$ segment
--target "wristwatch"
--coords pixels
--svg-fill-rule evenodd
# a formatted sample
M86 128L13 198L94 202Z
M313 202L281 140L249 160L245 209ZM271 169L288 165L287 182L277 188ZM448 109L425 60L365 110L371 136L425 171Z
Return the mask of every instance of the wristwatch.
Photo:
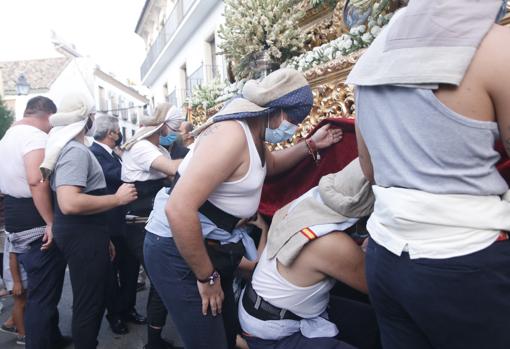
M215 284L216 280L220 278L220 275L215 269L212 274L208 277L203 279L199 279L197 278L198 281L202 283L207 283L211 286L213 286Z

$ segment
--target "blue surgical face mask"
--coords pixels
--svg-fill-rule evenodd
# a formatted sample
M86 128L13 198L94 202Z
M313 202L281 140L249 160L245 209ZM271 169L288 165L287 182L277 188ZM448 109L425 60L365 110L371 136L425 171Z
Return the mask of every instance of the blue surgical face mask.
M297 126L285 120L283 120L279 127L275 129L266 128L265 133L265 140L270 143L276 144L290 139L295 133L297 129Z
M496 19L496 23L497 23L503 19L507 12L507 1L509 0L503 0L503 2L502 7L501 7Z
M171 145L177 138L177 133L173 132L171 132L166 136L160 136L159 142L161 146L167 147Z

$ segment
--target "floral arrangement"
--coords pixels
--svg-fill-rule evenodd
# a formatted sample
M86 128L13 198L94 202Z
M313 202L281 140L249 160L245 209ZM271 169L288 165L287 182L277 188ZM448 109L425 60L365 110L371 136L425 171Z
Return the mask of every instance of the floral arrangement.
M192 95L188 100L188 104L194 109L198 107L210 108L217 104L216 99L223 94L223 92L226 87L226 83L221 81L220 79L216 79L207 84L200 84L193 88Z
M301 71L305 71L319 65L340 57L345 56L360 49L368 47L378 35L382 29L390 20L392 13L388 14L380 14L375 19L370 19L367 25L360 25L352 28L349 32L342 35L338 38L321 46L315 48L299 56L287 60L283 65Z
M226 85L219 96L216 99L216 104L218 104L224 102L237 95L240 94L243 88L245 83L247 80L246 79L242 79L242 80L235 82L236 83Z
M253 65L255 61L264 61L271 65L278 66L291 57L299 54L303 51L304 35L298 26L300 20L304 15L304 11L297 10L296 4L301 0L225 0L225 24L220 26L218 34L222 41L219 46L225 56L234 63L234 73L237 80L254 77L255 73Z
M309 0L310 6L313 8L317 7L325 3L329 6L332 7L334 7L335 4L336 6L337 0Z
M360 49L368 47L378 35L394 14L386 8L388 1L382 0L373 4L372 16L369 17L367 24L359 25L354 27L336 39L297 56L288 57L282 64L282 66L290 67L303 72L333 60L350 54ZM252 78L250 74L239 72L235 74L239 80L232 84L213 81L212 86L201 86L195 89L191 98L191 104L194 108L198 107L202 110L205 104L207 109L224 102L240 93L247 79ZM270 21L268 17L273 17L267 13L261 14L259 7L261 3L273 5L279 1L271 0L225 0L227 7L226 11L235 11L235 16L231 13L228 18L242 22L250 22L250 26L257 25L258 21ZM252 58L264 45L262 41L258 41L253 38L248 39L237 36L236 42L221 46L224 51L230 45L234 46L233 51L240 56L242 52L252 51L249 57ZM259 18L254 20L249 17L254 13L256 7ZM287 5L297 2L288 0L279 2ZM241 22L237 24L238 31L244 26ZM240 4L237 9L232 9L237 2ZM250 11L245 12L245 7L250 7ZM224 53L231 59L235 56ZM244 41L247 45L238 45ZM358 0L362 2L367 0Z

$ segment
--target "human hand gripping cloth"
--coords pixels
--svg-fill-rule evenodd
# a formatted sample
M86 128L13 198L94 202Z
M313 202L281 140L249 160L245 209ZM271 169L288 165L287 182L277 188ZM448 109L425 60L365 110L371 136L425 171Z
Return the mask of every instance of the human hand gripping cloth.
M65 145L77 136L85 127L90 113L94 112L94 104L92 100L85 95L77 94L65 96L58 111L50 117L49 121L53 127L50 132L46 146L44 159L40 166L40 170L44 181L48 179L53 171L61 151Z
M322 177L328 174L337 172L343 168L358 156L355 132L355 120L343 118L332 118L324 120L315 127L307 137L313 135L319 128L328 123L334 128L342 128L343 132L343 137L341 141L325 149L321 150L321 160L317 165L311 157L307 157L303 160L295 167L281 174L266 178L263 189L259 208L259 212L265 216L272 217L276 211L302 195L312 188L317 186ZM501 141L496 143L496 150L501 154L501 159L496 165L498 170L510 187L510 160Z
M392 84L415 88L437 89L438 84L448 84L459 86L478 47L494 23L499 19L502 9L505 10L506 1L498 0L411 0L408 6L398 11L355 65L348 77L346 83L363 86L371 86Z
M266 178L263 189L259 211L262 215L271 216L279 209L295 199L299 197L318 184L322 177L329 174L338 172L352 161L358 157L354 124L354 119L340 118L330 118L322 121L310 132L307 138L311 137L318 129L326 124L330 124L332 128L341 128L343 132L343 137L341 141L330 146L330 147L320 150L321 158L320 162L316 163L312 157L308 156L293 168L281 174Z
M303 121L310 111L313 105L313 95L310 87L303 74L293 69L286 68L282 68L270 74L260 81L254 80L247 81L242 90L242 96L233 97L220 111L210 118L206 123L195 129L192 133L195 137L197 136L208 127L214 123L227 120L239 120L257 117L267 116L274 111L281 109L288 115L290 122L296 125Z

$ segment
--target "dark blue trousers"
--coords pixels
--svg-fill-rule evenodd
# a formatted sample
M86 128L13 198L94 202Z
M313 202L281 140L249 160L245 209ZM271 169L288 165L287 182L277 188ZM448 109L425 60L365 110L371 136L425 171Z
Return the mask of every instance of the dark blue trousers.
M397 256L371 240L367 248L366 269L370 297L378 319L383 348L390 349L478 349L482 348L505 349L510 347L510 240L497 242L487 248L464 256L444 259L410 259L407 253Z
M280 340L265 340L255 337L244 337L246 340L250 349L322 349L355 349L357 348L334 338L308 338L303 336L300 331L290 336Z
M59 321L59 315L57 306L61 297L66 265L66 263L60 250L54 245L47 251L41 251L42 239L32 242L28 251L17 256L19 260L26 272L28 281L27 301L24 318L26 330L26 348L31 349L54 349L56 342L60 339L61 335L58 325Z
M232 288L233 276L233 270L230 276L226 273L221 275L221 283L225 296L221 315L213 316L209 312L205 317L202 313L202 303L197 285L197 281L193 273L178 251L173 238L166 238L147 232L145 238L144 253L147 270L151 280L162 299L177 328L179 334L186 348L195 349L226 349L235 347L235 317L237 316Z
M68 264L73 297L72 333L75 349L93 349L97 347L97 338L105 308L108 279L110 275L110 260L108 248L109 235L106 227L82 224L70 224L53 227L55 241Z

